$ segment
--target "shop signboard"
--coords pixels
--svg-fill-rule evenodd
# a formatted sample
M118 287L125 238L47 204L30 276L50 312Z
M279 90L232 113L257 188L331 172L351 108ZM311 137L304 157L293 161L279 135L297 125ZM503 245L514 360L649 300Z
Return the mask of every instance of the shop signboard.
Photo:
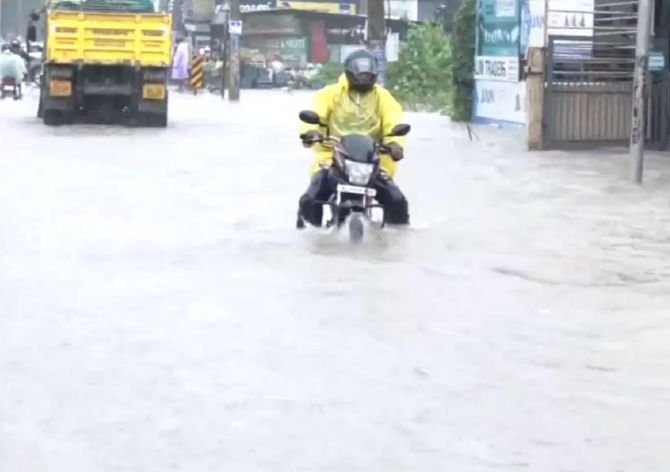
M263 34L270 35L291 35L300 34L302 30L301 24L294 16L289 13L283 14L270 14L260 13L246 16L244 25L245 35Z
M478 4L477 25L477 56L483 56L513 57L519 54L519 19L518 0L479 0Z
M475 80L491 80L517 82L519 79L519 57L513 57L479 56L475 57Z
M275 0L243 0L240 4L240 12L267 11L275 8L276 4Z
M345 2L341 3L337 2L325 2L303 1L281 0L277 0L277 8L285 8L301 10L322 12L327 13L348 14L357 15L357 4L353 2Z
M522 35L520 52L525 55L527 47L545 47L545 35L592 37L594 23L594 0L522 0L521 11L521 25ZM562 55L579 56L590 55L591 49L591 41L565 41L556 42Z
M385 6L385 16L390 18L403 19L410 21L418 21L418 0L386 0L384 4Z
M308 49L308 43L307 38L303 36L297 37L245 37L243 40L242 54L245 59L253 61L260 61L269 62L275 60L279 60L287 64L296 65L303 65L307 63Z
M509 82L499 81L477 80L476 83L473 104L474 108L475 122L486 123L502 123L518 125L524 125L526 121L526 86L525 82Z

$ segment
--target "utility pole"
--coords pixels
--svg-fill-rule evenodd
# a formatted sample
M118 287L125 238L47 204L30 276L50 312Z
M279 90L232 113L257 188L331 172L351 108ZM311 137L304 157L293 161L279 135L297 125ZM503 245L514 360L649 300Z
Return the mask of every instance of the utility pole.
M228 43L228 31L230 10L230 6L228 2L216 4L215 14L211 30L212 38L217 38L218 42L217 54L222 63L221 74L221 81L220 85L221 89L221 98L225 100L225 95L227 80L227 57L229 48Z
M651 0L639 0L637 23L634 78L633 83L633 96L630 149L631 164L635 183L641 184L643 179L644 157L644 151L646 132L645 128L647 93L649 83L648 78L649 71L648 67L649 57L650 33L652 13Z
M228 83L229 91L228 93L229 101L239 101L240 97L240 51L241 23L240 0L230 0L230 21L228 25L229 38L228 45L229 56L228 63L230 74Z
M379 62L379 67L380 71L378 79L382 86L384 83L386 64L386 28L384 0L367 0L367 14L368 18L367 25L367 37L368 47L372 53L376 56Z
M223 26L223 36L221 40L221 58L222 62L221 77L221 98L225 99L226 90L227 86L228 62L228 56L230 47L229 43L228 20L228 14L226 14L226 18L225 23Z

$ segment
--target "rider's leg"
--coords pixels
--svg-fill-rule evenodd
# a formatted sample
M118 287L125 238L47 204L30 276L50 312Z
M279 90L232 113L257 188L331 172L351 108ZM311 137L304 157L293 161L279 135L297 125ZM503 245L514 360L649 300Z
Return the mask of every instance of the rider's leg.
M311 224L315 226L320 226L322 221L323 213L322 202L328 200L332 193L332 186L330 182L328 169L322 169L313 175L308 188L299 201L299 207L302 217Z
M377 191L377 199L384 208L384 219L385 223L399 225L405 225L409 224L409 220L408 201L399 187L390 177L385 176L379 179L375 187Z

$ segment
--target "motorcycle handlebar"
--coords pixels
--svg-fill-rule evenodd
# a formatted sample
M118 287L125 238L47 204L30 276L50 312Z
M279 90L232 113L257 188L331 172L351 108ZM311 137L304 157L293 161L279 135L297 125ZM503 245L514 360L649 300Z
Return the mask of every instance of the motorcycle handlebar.
M299 137L304 144L312 145L317 143L328 144L334 144L340 141L336 137L319 135L319 137L315 139L310 139L310 135L307 133L302 133ZM378 151L386 154L390 152L388 145L378 142L374 144L376 145Z

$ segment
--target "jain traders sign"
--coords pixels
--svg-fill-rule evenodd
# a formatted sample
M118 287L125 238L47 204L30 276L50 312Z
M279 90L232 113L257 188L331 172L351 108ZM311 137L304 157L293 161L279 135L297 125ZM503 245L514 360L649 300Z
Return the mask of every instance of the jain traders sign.
M494 80L501 81L518 82L519 78L519 57L514 57L479 56L475 58L475 80Z

